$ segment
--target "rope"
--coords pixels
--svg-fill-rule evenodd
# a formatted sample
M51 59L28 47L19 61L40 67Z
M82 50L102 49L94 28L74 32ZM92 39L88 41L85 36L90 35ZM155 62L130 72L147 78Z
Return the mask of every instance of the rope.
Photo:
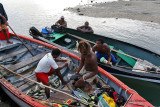
M38 82L26 77L15 72L11 70L0 64L0 68L1 67L10 72L19 76L32 82L42 86L46 88L48 88L55 91L59 92L68 96L76 100L81 102L86 103L89 105L95 106L98 107L98 106L92 103L89 103L75 97L67 93L56 89L45 85L41 84Z
M67 33L66 34L81 40L84 40L93 44L97 44L94 42L90 41L83 38L79 37L78 36ZM111 50L116 52L127 56L132 58L136 60L142 60L140 59L135 57L124 53L118 51L114 49L111 49Z

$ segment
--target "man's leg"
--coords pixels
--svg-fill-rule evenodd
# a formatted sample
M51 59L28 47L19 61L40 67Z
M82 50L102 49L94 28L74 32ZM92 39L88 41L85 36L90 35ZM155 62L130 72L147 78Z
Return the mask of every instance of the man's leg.
M6 29L4 29L2 30L7 41L7 43L13 44L13 42L9 41L7 34L7 33Z
M45 93L47 97L47 100L50 96L50 89L45 87ZM50 85L49 81L48 83L44 84L45 85L49 86Z
M75 83L74 87L75 85L75 88L84 88L86 85L85 80L84 82L83 77L82 77Z
M46 73L36 73L37 81L40 81L45 85L49 86L50 84L49 83L48 74ZM50 89L45 87L45 92L47 99L50 97Z

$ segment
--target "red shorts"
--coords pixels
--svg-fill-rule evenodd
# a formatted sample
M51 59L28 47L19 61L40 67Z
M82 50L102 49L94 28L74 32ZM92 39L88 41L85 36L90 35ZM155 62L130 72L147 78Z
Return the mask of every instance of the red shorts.
M40 73L35 73L38 80L39 80L44 84L48 83L49 81L48 76L51 76L52 74L52 70L54 69L51 67L50 71L47 73L42 73L44 72Z

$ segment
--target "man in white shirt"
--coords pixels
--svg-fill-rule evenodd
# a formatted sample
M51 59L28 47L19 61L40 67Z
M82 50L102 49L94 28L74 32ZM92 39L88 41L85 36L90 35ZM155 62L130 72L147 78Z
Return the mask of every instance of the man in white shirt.
M52 52L53 53L48 53L40 60L36 69L35 68L35 73L38 81L40 81L45 85L49 86L50 85L49 81L48 76L50 76L54 73L56 73L62 82L62 84L66 84L67 82L64 81L62 76L60 72L61 69L68 65L67 60L57 59L57 58L60 54L61 53L59 49L55 48L57 49L53 49ZM45 92L48 99L50 96L50 90L49 88L45 88ZM58 66L55 61L58 61L65 62L62 66Z

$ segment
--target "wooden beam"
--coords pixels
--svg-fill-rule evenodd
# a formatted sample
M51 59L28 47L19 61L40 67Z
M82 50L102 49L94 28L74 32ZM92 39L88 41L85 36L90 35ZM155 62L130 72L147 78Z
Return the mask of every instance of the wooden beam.
M8 68L10 69L14 71L15 71L30 64L41 59L46 53L46 52L39 54L35 56L23 61L14 65L12 65Z

